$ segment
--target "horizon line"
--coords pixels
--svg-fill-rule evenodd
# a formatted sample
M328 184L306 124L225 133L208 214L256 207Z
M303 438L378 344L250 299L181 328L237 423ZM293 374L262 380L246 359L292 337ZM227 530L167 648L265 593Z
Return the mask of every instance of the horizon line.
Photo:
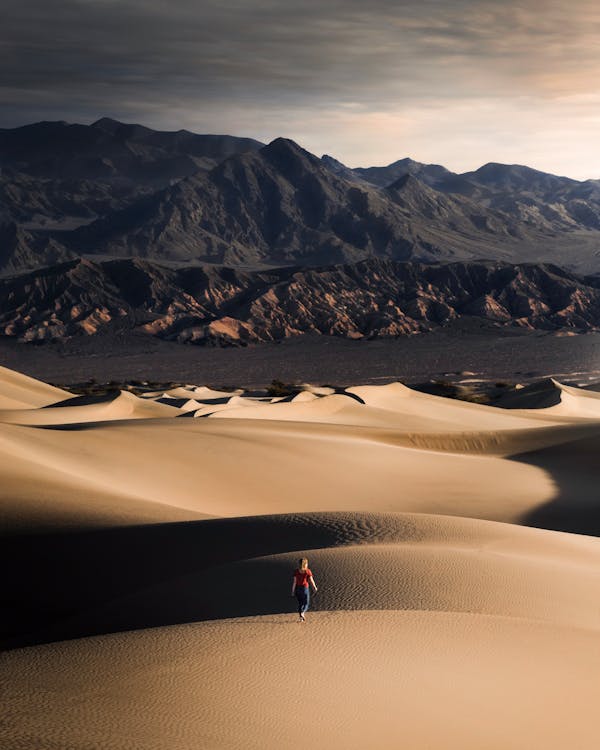
M326 157L333 159L346 168L353 170L390 167L401 161L409 160L424 166L435 166L445 168L453 175L462 176L474 173L488 166L494 165L506 167L520 167L561 179L566 179L580 183L600 181L600 177L590 177L583 179L572 177L568 175L551 172L519 162L512 162L488 161L475 168L460 172L455 171L438 162L421 161L410 156L404 156L382 164L370 164L366 166L352 166L329 153L324 153L320 156L310 151L295 139L285 136L278 136L267 142L263 141L252 135L235 135L231 133L199 132L183 128L168 130L155 128L140 122L128 122L106 115L92 119L89 123L57 119L42 119L8 127L0 126L0 131L14 130L44 124L63 124L67 126L74 126L91 127L104 120L110 121L120 125L141 127L155 132L174 134L184 132L194 135L202 136L229 137L251 140L261 144L265 147L281 139L291 141L308 153L321 160Z

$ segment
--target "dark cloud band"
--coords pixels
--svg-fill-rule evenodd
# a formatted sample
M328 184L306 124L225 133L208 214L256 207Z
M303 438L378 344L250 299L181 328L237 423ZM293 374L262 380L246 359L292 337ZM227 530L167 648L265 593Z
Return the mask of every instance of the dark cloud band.
M48 91L69 111L112 102L112 108L159 97L167 102L208 105L236 98L262 106L291 99L317 103L324 101L394 104L403 98L413 99L504 94L516 86L534 86L536 73L542 67L546 76L574 64L583 64L592 52L581 43L582 37L597 32L598 12L582 1L583 16L565 8L564 4L549 2L541 16L538 2L523 3L456 0L452 2L374 0L367 4L353 0L287 2L264 0L226 2L179 0L167 2L156 0L31 0L25 3L9 0L4 4L0 75L0 86L15 118L21 105L30 108L37 101L43 110Z

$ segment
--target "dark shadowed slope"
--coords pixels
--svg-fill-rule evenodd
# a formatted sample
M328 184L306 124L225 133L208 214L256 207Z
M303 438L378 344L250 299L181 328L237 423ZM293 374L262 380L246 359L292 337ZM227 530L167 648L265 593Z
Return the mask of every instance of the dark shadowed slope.
M515 256L521 244L532 245L542 240L536 229L461 196L445 196L415 179L401 180L387 190L349 180L327 168L323 162L293 142L280 137L259 151L233 156L207 173L198 173L122 211L111 214L71 234L70 246L73 251L185 260L193 259L230 264L299 264L306 265L357 260L373 256L430 261L487 257L507 259Z

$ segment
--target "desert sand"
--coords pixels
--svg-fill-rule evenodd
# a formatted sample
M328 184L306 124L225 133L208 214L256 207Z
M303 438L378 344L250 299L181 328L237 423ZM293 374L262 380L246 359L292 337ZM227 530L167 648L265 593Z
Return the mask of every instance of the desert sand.
M549 407L521 397L518 409L501 409L420 394L402 385L357 386L338 393L309 386L293 398L269 399L192 384L166 392L120 393L101 398L79 397L5 369L0 369L0 560L4 569L2 642L3 707L0 746L7 750L263 748L410 748L596 750L600 743L595 707L600 689L600 510L598 495L599 394L553 382ZM291 574L299 555L307 555L319 586L305 623L298 623L290 596Z

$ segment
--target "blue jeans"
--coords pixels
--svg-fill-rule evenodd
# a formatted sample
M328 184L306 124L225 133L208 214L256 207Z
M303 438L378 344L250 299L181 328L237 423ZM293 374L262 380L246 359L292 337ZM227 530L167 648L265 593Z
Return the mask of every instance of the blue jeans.
M298 586L295 591L295 594L298 601L298 614L300 615L307 611L309 607L310 601L310 593L308 587Z

